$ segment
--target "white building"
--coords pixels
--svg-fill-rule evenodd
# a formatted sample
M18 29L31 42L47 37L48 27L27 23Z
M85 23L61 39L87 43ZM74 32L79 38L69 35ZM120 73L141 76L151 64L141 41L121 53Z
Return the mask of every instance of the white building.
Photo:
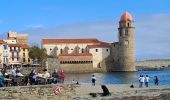
M46 49L49 56L51 56L59 58L63 55L66 56L68 55L68 57L64 59L62 57L62 61L66 60L67 58L67 61L69 56L75 54L73 55L78 57L83 56L84 56L77 60L80 61L84 61L86 58L86 56L82 55L83 54L91 54L93 59L92 62L93 68L101 67L100 66L100 62L108 56L110 55L110 45L107 43L102 42L97 39L43 39L42 42L42 47ZM61 59L57 59L60 61L61 61ZM73 58L72 61L74 61ZM69 64L68 65L69 67Z

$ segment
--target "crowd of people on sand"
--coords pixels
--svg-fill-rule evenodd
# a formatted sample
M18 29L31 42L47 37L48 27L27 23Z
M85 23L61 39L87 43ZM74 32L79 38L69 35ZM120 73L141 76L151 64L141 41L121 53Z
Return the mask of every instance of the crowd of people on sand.
M148 88L149 84L150 79L148 75L147 74L144 78L144 75L140 75L139 80L139 88L145 87L144 86L144 84L146 88L147 86ZM152 81L154 81L154 85L157 86L158 86L159 82L159 80L157 76L154 76L154 80Z
M12 84L12 86L14 85L15 87L15 79L21 78L22 82L24 82L23 86L24 85L34 85L45 84L49 84L64 83L65 74L63 70L58 70L56 69L50 74L47 69L44 69L43 72L41 71L36 72L36 70L32 70L30 73L25 75L21 73L21 72L20 68L15 68L11 69L7 71L2 71L1 69L0 74L0 87L4 87L4 85L9 86L6 84L10 83L10 87Z

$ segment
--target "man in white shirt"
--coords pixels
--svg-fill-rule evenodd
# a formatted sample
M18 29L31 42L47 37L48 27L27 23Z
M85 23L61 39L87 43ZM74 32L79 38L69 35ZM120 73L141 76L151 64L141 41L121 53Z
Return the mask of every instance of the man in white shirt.
M147 75L146 74L145 81L145 86L148 87L149 80L149 76Z

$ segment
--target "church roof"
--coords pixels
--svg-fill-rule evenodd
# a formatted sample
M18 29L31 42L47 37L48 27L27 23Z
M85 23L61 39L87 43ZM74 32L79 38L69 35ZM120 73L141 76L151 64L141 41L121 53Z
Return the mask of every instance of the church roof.
M99 43L100 41L98 39L94 38L90 38L88 39L42 39L42 44L51 44L64 43Z
M109 48L111 46L108 44L102 44L98 45L87 45L88 48Z
M133 19L131 14L127 12L125 12L121 17L120 21L132 21Z

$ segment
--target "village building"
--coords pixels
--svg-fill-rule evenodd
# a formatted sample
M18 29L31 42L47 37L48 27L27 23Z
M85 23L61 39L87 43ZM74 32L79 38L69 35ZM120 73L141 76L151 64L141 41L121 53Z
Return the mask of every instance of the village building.
M0 41L0 67L3 68L5 66L12 66L10 67L19 66L29 65L33 62L32 61L29 57L28 52L29 54L29 48L30 48L28 44L28 35L26 34L18 34L15 32L8 32L7 36L8 37Z
M6 43L2 40L0 40L0 68L3 68L4 65L7 65L8 61L8 47L7 43Z

